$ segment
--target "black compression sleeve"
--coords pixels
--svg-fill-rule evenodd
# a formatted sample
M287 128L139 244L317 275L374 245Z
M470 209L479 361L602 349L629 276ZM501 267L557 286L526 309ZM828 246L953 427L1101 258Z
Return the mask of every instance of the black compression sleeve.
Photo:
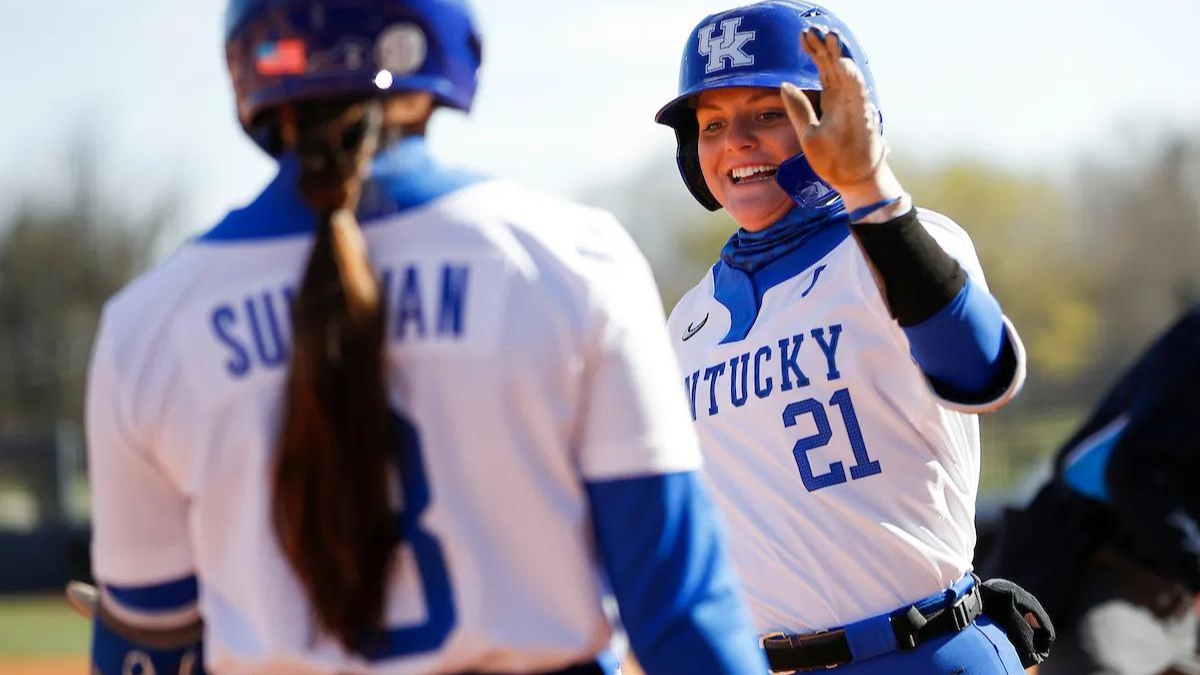
M930 318L949 304L966 285L967 277L961 266L941 248L920 222L915 207L905 214L885 223L851 223L850 227L868 258L882 278L886 291L886 299L892 316L904 327L914 326Z

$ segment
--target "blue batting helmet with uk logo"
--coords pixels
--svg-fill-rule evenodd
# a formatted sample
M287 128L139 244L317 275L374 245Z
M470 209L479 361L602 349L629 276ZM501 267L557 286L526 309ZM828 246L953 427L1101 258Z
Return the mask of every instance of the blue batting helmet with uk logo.
M704 182L697 155L698 128L695 115L695 98L701 93L712 89L743 87L777 88L786 81L804 90L819 91L821 87L817 67L801 48L800 34L811 27L837 32L847 54L862 70L872 102L878 109L879 103L867 56L848 26L824 7L798 0L768 0L705 17L693 30L684 49L680 71L678 95L658 111L655 121L675 129L678 144L677 159L681 175L694 197L710 211L722 208ZM801 155L789 166L781 166L776 180L803 207L825 198L832 191L814 175Z
M225 36L226 54L235 92L239 118L246 132L271 155L278 152L271 125L263 117L285 105L304 101L385 96L392 92L421 91L432 93L438 105L469 111L475 94L482 55L481 39L467 0L230 0L227 11Z

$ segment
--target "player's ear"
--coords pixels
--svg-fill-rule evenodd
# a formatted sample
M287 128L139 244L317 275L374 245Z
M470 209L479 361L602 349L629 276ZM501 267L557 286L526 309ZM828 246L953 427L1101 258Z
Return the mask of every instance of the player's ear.
M423 128L434 111L434 101L432 93L424 91L413 91L388 97L383 105L384 125L393 128L418 125Z

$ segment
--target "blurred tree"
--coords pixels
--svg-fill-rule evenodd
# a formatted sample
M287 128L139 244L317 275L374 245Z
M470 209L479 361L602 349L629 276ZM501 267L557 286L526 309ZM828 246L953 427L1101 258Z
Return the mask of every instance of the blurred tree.
M105 193L96 144L82 134L68 147L65 157L72 170L58 197L28 196L21 200L5 223L0 223L0 432L45 429L63 420L81 421L86 364L103 302L149 264L154 246L178 210L179 199L172 193L157 199L149 209L132 210L124 200Z
M1101 318L1097 309L1090 303L1090 292L1098 272L1079 245L1078 234L1068 192L1044 177L1022 175L982 163L961 161L926 169L911 168L901 171L904 184L918 204L950 216L970 233L991 288L1019 330L1028 351L1031 376L1048 386L1067 384L1084 372L1096 356Z
M1084 164L1079 173L1083 245L1090 263L1098 270L1090 302L1104 314L1101 359L1115 373L1171 321L1184 305L1200 301L1200 137L1179 135L1162 143L1157 152L1130 153L1134 159L1107 163L1093 160Z

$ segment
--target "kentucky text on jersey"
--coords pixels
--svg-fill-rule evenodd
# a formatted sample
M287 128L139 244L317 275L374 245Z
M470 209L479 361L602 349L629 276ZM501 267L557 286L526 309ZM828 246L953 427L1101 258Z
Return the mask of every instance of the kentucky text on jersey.
M385 306L388 310L387 338L395 341L462 338L466 327L464 321L469 289L470 267L462 264L445 263L436 267L421 265L383 268L380 277ZM287 365L290 355L290 314L296 291L292 286L251 292L239 300L218 304L209 314L212 334L226 349L228 356L222 366L233 377L244 377L255 367L273 368Z
M717 416L726 402L737 408L745 405L751 393L760 400L770 396L777 386L779 391L785 392L810 386L809 372L821 372L829 382L841 378L836 361L837 352L842 333L842 324L834 324L826 328L820 327L777 340L692 373L684 378L685 393L690 401L692 418L697 419L697 400L699 395L703 401L703 388L698 385L702 379L705 383L708 393L707 415ZM718 396L718 392L729 392L728 398ZM720 381L728 376L727 388Z

